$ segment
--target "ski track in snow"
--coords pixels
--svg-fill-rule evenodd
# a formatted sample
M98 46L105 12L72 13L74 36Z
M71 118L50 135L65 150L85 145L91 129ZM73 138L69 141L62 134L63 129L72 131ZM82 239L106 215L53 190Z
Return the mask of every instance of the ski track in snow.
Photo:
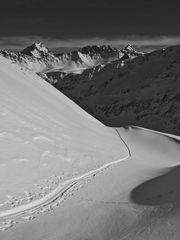
M23 215L22 220L30 220L34 219L34 216L32 216L32 212L35 213L39 211L42 213L45 212L49 206L49 208L53 207L51 205L58 200L60 200L64 194L80 181L90 177L95 174L111 166L127 159L132 156L129 148L128 146L121 136L117 129L115 127L115 130L117 133L120 139L124 144L126 146L127 152L128 153L126 157L107 163L96 169L89 171L88 172L59 184L53 191L49 193L45 196L30 203L16 207L15 208L2 211L0 211L0 219L3 219L3 223L0 227L0 231L7 230L11 227L17 222L13 220L10 220L9 217L13 218L21 217L19 216ZM27 216L27 214L29 215L31 216ZM43 210L42 208L44 208L44 211Z
M119 132L115 127L114 129L125 146L127 151L127 156L123 158L107 163L96 169L87 172L81 175L65 181L61 183L51 192L39 199L33 201L29 203L11 209L0 211L0 231L8 230L9 228L14 226L15 224L31 220L32 220L36 217L33 214L41 213L42 214L53 209L54 206L58 206L60 202L64 201L63 195L74 186L80 182L81 181L96 175L96 174L109 167L122 161L126 160L132 156L131 152L129 147ZM130 126L128 127L133 127L144 130L148 132L152 132L158 134L164 135L168 137L172 137L178 139L180 138L179 136L168 134L161 132L154 131L150 129L143 128L136 126ZM17 218L21 220L16 221Z

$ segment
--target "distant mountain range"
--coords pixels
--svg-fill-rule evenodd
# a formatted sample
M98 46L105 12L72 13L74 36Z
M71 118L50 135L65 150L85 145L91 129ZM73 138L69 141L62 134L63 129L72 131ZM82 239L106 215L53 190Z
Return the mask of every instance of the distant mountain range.
M180 135L180 49L180 45L154 51L149 53L139 52L135 50L129 45L123 49L119 50L110 46L87 46L83 48L66 53L54 54L41 43L36 43L17 54L2 50L1 49L0 54L21 66L21 68L30 70L37 73L47 81L74 101L92 115L108 126L115 126L136 125L160 131L168 132Z
M119 50L113 47L104 45L100 46L87 46L80 49L69 52L63 53L52 53L45 45L41 43L35 43L18 53L14 53L9 51L4 50L0 50L0 54L14 62L18 63L22 67L33 71L37 73L45 73L51 71L62 72L67 73L72 72L81 73L84 69L91 68L98 65L103 65L118 59L123 59L132 58L138 55L143 53L135 51L129 46L122 50Z

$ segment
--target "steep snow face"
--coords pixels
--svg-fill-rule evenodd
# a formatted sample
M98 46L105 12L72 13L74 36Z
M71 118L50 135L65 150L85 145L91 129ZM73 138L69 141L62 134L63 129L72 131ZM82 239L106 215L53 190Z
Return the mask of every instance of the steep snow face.
M42 180L55 175L63 180L95 168L107 162L125 157L127 153L125 148L114 130L106 127L88 114L65 96L49 84L35 74L30 73L26 71L24 72L4 58L0 56L0 200L7 200L5 195L18 195L23 193L23 191L32 190L35 183L40 184Z
M100 66L86 70L80 75L75 74L67 75L59 75L52 72L46 75L47 79L51 79L51 83L58 89L64 93L102 122L110 126L136 125L161 131L170 132L176 134L180 134L180 93L179 89L180 77L180 45L161 50L155 51L135 58L131 60L120 60L114 61L104 66Z

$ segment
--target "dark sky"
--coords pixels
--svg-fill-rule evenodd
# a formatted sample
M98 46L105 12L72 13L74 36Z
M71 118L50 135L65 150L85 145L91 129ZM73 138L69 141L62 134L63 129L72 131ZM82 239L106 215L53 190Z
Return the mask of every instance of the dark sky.
M0 36L1 40L0 45L6 44L1 39L10 39L10 37L19 37L38 36L41 38L48 38L66 41L66 39L84 39L93 38L116 39L128 36L135 36L140 38L142 36L156 37L161 36L180 36L180 29L179 25L180 19L179 8L177 3L172 1L152 0L67 0L64 1L60 0L0 0ZM18 41L16 45L20 44Z

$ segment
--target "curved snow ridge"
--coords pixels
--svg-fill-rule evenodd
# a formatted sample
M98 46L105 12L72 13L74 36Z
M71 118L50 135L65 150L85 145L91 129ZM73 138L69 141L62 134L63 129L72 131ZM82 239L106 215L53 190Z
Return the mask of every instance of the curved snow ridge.
M59 184L59 186L51 192L42 198L34 201L30 203L23 205L19 206L15 208L2 211L0 211L0 218L8 217L9 216L13 215L17 216L25 213L29 211L30 210L37 210L40 208L45 207L49 205L55 201L59 198L68 190L73 186L79 182L77 181L83 180L101 171L110 166L118 163L127 159L132 155L128 146L122 138L118 131L115 129L118 133L118 134L125 145L127 149L128 155L120 159L107 163L96 169L89 171L88 172L81 175L73 178L64 182L64 183Z
M139 129L144 130L148 132L152 132L153 133L162 135L173 138L180 140L180 136L172 134L167 133L154 130L146 128L133 125L129 125L128 127L136 128Z

